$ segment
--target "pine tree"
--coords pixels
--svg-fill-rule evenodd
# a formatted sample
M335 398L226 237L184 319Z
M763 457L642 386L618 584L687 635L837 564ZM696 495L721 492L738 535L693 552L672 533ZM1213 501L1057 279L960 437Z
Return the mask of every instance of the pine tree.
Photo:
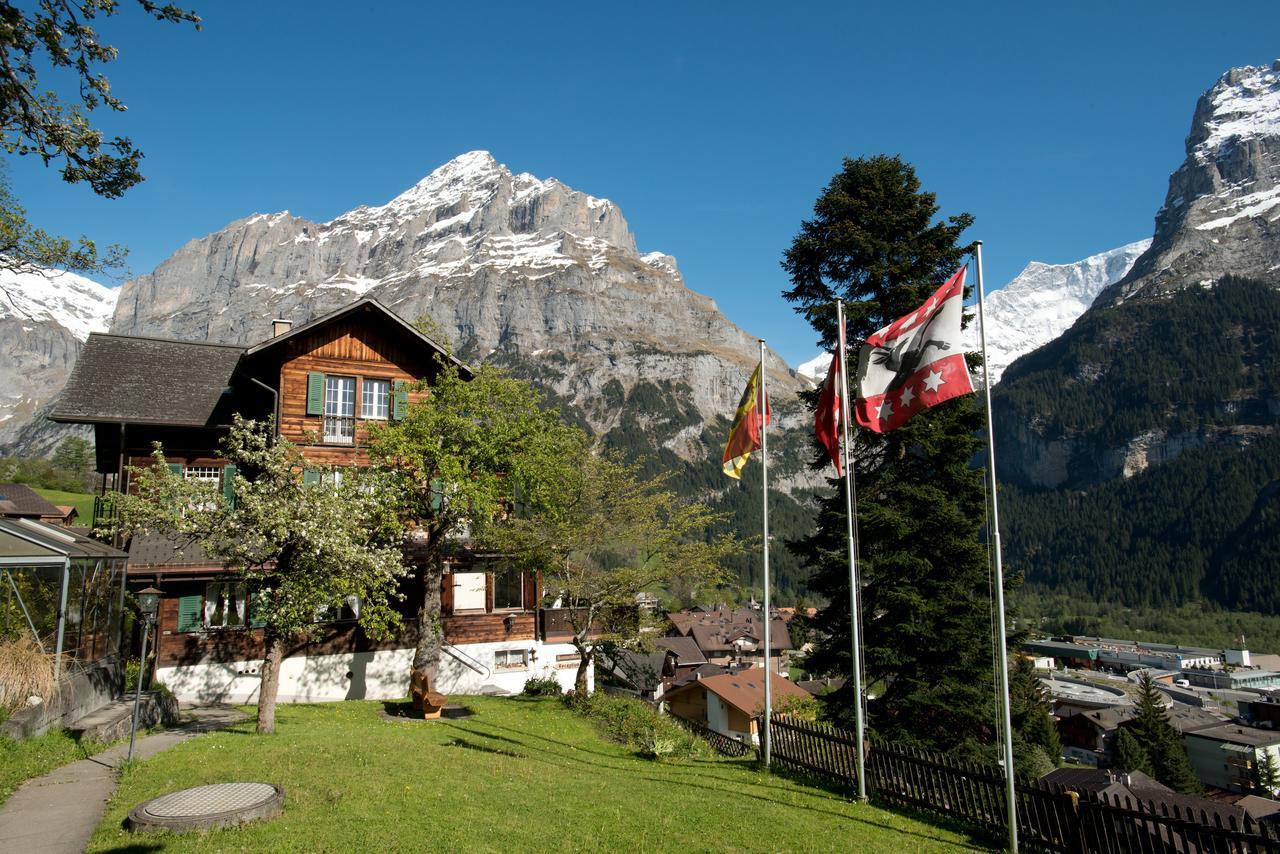
M1139 691L1135 706L1136 712L1132 726L1134 739L1150 759L1151 775L1160 782L1181 793L1188 794L1199 794L1203 789L1192 769L1180 736L1168 719L1163 700L1149 672L1143 672L1139 679Z
M868 706L872 729L883 737L947 750L994 742L996 718L987 555L978 535L985 519L983 473L969 465L979 448L983 416L969 396L921 413L905 426L883 437L860 433L855 446L863 598L865 677L878 695ZM915 309L959 266L969 248L957 242L973 218L966 213L940 221L934 194L923 192L911 166L896 157L877 156L845 162L815 203L813 219L805 222L782 262L794 286L784 294L812 324L826 346L833 348L837 337L833 299L846 299L847 336L852 348L872 332ZM844 675L851 673L849 601L844 498L839 492L821 503L814 535L790 544L812 571L810 587L830 603L815 620L821 638L807 665L812 671ZM853 692L851 685L831 697L826 712L846 725L853 717Z
M1150 758L1132 734L1128 728L1123 727L1118 730L1113 747L1113 759L1111 765L1118 770L1129 771L1138 771L1150 776L1154 776Z
M1015 734L1030 747L1037 748L1050 763L1050 770L1057 765L1062 753L1061 741L1052 717L1052 705L1043 687L1036 676L1032 661L1022 656L1016 658L1010 674L1011 720ZM1015 763L1022 770L1029 773L1034 769L1022 768L1015 752Z
M1268 798L1273 798L1280 787L1280 764L1271 752L1265 751L1260 758L1254 763L1250 773L1253 793Z

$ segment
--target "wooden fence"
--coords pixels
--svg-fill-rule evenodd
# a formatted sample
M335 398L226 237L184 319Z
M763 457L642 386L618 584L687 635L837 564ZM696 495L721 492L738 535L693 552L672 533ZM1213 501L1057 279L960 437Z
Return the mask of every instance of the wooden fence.
M1280 833L1247 817L1238 819L1221 809L1196 809L1180 796L1157 802L1111 799L1073 792L1059 786L1021 779L1016 786L1019 839L1030 849L1077 854L1137 852L1280 854ZM933 752L877 741L871 745L866 760L867 790L878 801L929 811L982 827L999 839L1006 834L1005 780L1000 766L961 762ZM771 720L773 765L785 771L800 772L856 792L856 742L852 733L829 726L778 715Z
M716 751L722 754L735 757L753 755L757 752L755 747L715 731L698 722L670 715L670 719L691 732L707 740Z

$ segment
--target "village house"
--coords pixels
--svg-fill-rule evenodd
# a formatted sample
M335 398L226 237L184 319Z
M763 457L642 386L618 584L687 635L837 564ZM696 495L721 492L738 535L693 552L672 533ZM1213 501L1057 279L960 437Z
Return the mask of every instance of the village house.
M668 690L664 696L664 704L671 715L698 723L724 735L752 744L760 743L756 717L764 710L764 671L761 667L689 680ZM805 700L812 698L808 692L776 674L771 674L770 685L775 709L789 698Z
M1217 726L1205 728L1183 734L1183 741L1192 767L1198 779L1207 786L1234 792L1250 793L1253 789L1253 772L1265 755L1280 769L1280 732L1232 723L1222 723Z
M77 515L74 507L57 507L41 496L28 486L21 484L0 484L0 518L29 519L68 527L75 520Z
M95 527L111 517L111 492L131 490L129 468L150 465L153 443L161 442L168 467L188 479L210 482L230 496L235 470L218 451L235 413L251 419L275 418L278 434L298 446L309 466L299 476L320 488L346 467L368 465L367 438L369 424L398 420L420 395L419 380L429 385L447 359L466 377L471 371L428 337L375 300L365 299L301 326L274 320L271 338L249 347L91 333L51 420L93 425L103 494L95 505ZM128 576L132 587L156 586L163 591L155 646L156 676L183 700L252 702L258 686L263 644L249 588L234 572L192 546L141 535L129 544ZM579 658L566 637L547 638L546 627L560 622L541 608L541 577L515 570L504 561L473 554L459 541L447 557L441 597L445 644L436 688L447 693L515 693L534 675L554 674L565 688L571 687ZM422 599L421 583L413 575L402 583L407 630L393 640L373 642L356 625L360 602L341 602L317 616L317 637L288 651L281 671L280 700L306 701L406 696L414 646L413 615Z
M747 607L732 608L694 609L669 614L668 618L672 626L669 636L691 638L708 662L725 666L732 664L759 667L764 665L764 617L762 611ZM776 673L786 673L789 655L794 648L786 620L774 613L770 625L771 665Z

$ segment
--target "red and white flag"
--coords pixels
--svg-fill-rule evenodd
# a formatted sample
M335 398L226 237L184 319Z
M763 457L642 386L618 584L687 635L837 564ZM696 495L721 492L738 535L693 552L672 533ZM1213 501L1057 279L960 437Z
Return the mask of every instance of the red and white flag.
M921 411L974 390L965 361L961 336L965 267L961 267L921 307L868 337L859 354L858 381L855 420L864 427L878 433L884 433L900 427Z
M840 445L842 403L841 398L840 355L838 350L833 356L821 391L816 410L815 433L818 440L826 449L839 476L843 476Z

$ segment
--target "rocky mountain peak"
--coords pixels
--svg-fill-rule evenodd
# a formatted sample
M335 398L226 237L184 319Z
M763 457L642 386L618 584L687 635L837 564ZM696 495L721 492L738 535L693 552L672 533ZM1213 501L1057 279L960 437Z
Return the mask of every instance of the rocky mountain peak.
M1197 102L1186 144L1186 159L1171 176L1165 202L1157 214L1152 245L1124 279L1098 297L1097 304L1106 305L1136 297L1158 297L1173 290L1211 284L1228 272L1280 283L1280 59L1271 65L1228 70Z

